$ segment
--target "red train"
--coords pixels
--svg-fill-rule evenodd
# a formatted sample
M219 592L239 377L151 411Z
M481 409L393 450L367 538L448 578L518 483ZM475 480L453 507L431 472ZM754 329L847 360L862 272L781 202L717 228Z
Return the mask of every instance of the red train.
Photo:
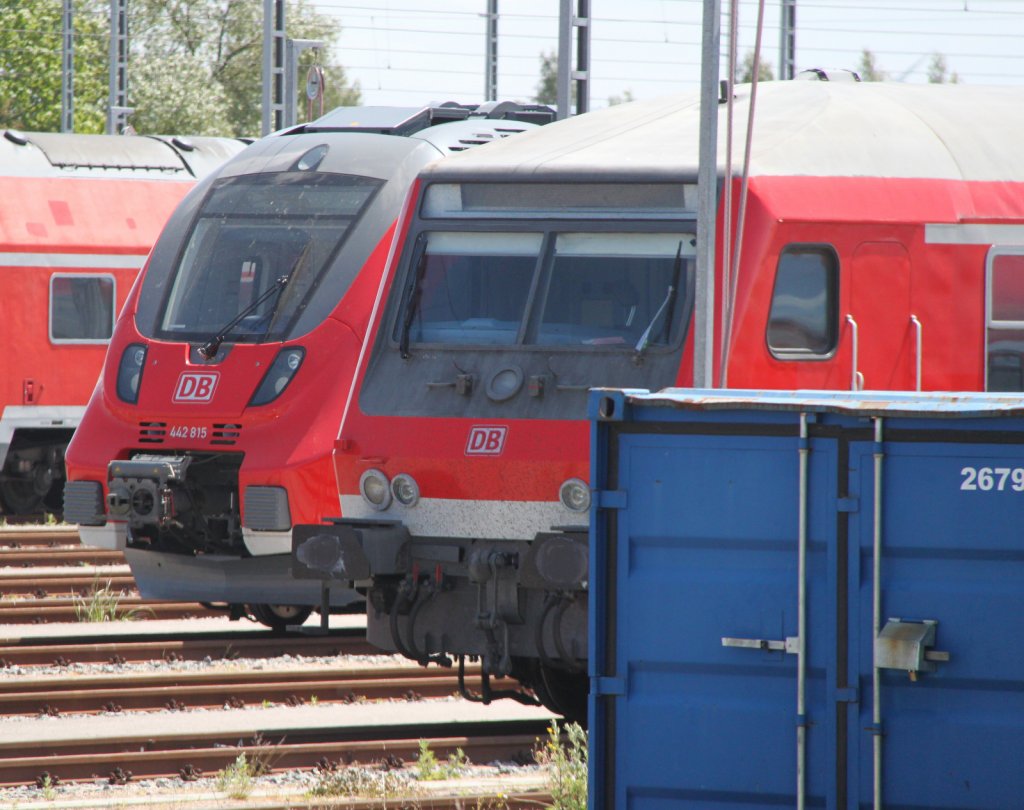
M5 518L26 519L61 513L65 448L80 420L99 373L116 316L164 222L195 181L245 146L237 140L208 138L159 138L19 132L7 129L0 138L0 297L4 302L0 331L4 360L0 377L0 512Z
M371 642L426 663L480 656L485 674L481 699L494 697L489 677L512 675L558 712L585 717L587 638L588 526L591 509L618 509L614 492L590 502L586 391L601 386L648 389L693 385L699 104L697 94L608 108L432 165L420 173L384 284L336 446L335 465L344 519L332 526L297 527L296 564L366 586ZM1024 160L1017 133L1024 132L1024 89L791 80L759 86L747 195L739 176L732 179L732 230L745 205L741 255L726 287L721 240L717 247L717 342L729 338L715 379L742 388L1021 391L1024 384ZM742 144L751 88L735 89L736 144Z
M260 139L200 185L173 213L116 325L102 376L67 455L66 516L78 523L85 543L123 549L143 596L245 605L256 618L273 627L301 621L322 598L320 584L292 580L288 564L293 523L318 523L340 511L330 455L401 206L418 171L440 157L517 133L550 119L549 108L493 103L473 108L451 104L425 108L339 108L321 119ZM350 589L334 589L329 604L340 607L361 598Z

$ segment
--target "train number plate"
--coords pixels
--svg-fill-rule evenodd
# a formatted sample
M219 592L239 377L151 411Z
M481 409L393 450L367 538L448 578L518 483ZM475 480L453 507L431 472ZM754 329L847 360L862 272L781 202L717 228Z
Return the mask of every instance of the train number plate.
M208 428L204 426L190 426L176 425L169 428L168 434L171 438L201 440L206 439L208 435Z

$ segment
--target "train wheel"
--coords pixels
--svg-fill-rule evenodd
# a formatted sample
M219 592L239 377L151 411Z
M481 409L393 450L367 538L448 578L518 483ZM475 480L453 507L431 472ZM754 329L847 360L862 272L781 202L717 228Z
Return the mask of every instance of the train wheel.
M11 516L20 516L39 515L44 511L43 504L43 497L37 492L32 480L17 478L10 478L0 482L0 506L5 514Z
M569 721L576 722L586 728L587 724L587 710L589 687L589 679L585 672L569 672L540 664L537 668L537 676L533 685L534 690L545 707L563 716Z
M301 625L312 614L312 608L308 606L269 604L249 604L249 609L255 619L259 622L274 630L281 631L290 625Z

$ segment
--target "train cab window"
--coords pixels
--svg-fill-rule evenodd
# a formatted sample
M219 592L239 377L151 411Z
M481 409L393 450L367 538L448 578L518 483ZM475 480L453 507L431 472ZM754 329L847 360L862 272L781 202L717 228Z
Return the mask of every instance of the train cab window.
M215 184L198 215L179 260L162 311L158 336L171 339L208 339L238 318L231 330L230 340L260 342L286 338L350 228L369 202L381 181L368 178L312 172L285 173L236 177Z
M105 343L110 339L113 330L115 310L115 279L111 275L54 274L50 281L49 336L52 343Z
M569 233L556 236L550 277L536 334L530 342L541 345L627 346L638 349L672 343L678 333L689 277L692 273L694 252L689 239L673 234L624 233L618 234Z
M986 327L986 375L985 390L996 392L1024 392L1024 249L994 247L987 258Z
M818 358L829 355L836 347L838 332L838 260L833 248L826 246L790 246L785 249L780 258L772 296L767 328L767 344L773 356L784 359Z
M452 232L433 232L427 237L413 274L414 292L406 303L409 319L400 318L393 337L400 341L402 329L409 329L406 338L416 343L495 345L515 343L519 334L542 243L542 235L532 233Z

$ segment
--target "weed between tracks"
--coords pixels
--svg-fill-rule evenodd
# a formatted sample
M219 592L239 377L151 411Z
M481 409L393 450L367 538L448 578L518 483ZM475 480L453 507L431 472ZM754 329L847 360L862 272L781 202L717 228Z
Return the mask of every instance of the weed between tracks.
M124 609L120 607L120 601L125 595L123 591L114 592L109 579L102 584L97 576L86 595L74 595L74 607L77 620L84 623L95 623L119 621L132 621L142 618L148 611L141 609Z
M549 769L549 785L554 807L558 810L584 810L587 806L587 786L588 764L587 734L578 723L570 723L565 726L567 742L563 744L557 721L552 721L552 725L548 728L548 739L535 753L536 763Z

